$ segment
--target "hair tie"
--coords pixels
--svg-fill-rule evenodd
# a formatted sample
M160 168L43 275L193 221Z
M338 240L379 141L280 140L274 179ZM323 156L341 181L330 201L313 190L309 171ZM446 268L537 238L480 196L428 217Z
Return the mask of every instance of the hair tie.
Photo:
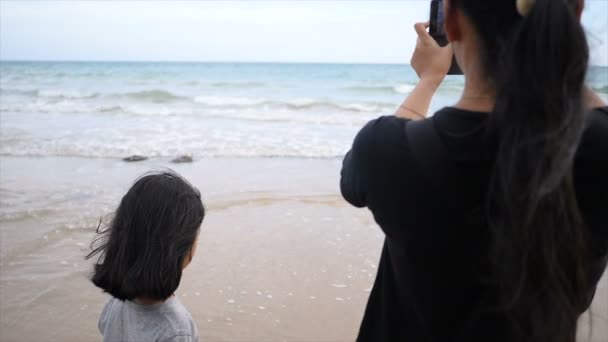
M516 6L517 10L521 16L526 17L530 12L535 3L535 0L516 0Z

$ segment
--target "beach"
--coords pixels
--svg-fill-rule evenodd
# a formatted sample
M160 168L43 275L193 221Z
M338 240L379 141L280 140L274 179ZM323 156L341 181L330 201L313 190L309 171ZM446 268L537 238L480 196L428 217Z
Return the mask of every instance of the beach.
M96 326L99 315L108 297L88 281L92 263L84 260L100 218L109 214L135 178L146 171L171 168L182 174L201 190L208 212L202 227L197 254L185 273L176 295L192 313L203 341L354 341L376 271L383 235L367 210L350 207L340 196L338 186L341 159L247 159L215 158L196 160L190 164L172 164L166 158L133 163L110 159L2 157L0 165L2 213L0 280L0 341L87 341L102 340ZM608 286L605 277L598 288L593 308L593 341L604 341L608 333ZM9 208L28 207L27 213L11 215ZM29 194L37 188L38 198L32 198Z
M376 272L384 236L367 209L356 209L343 200L338 187L342 159L363 124L381 115L390 115L418 81L413 68L403 65L248 63L0 62L0 68L0 341L100 341L97 320L108 297L88 281L94 260L85 260L100 220L107 223L123 195L137 177L149 171L171 168L184 176L200 189L207 211L194 260L186 270L176 295L192 313L203 341L354 341ZM608 337L608 280L602 278L592 308L592 337L587 339L587 315L583 316L580 341L606 341ZM463 78L449 76L431 102L431 112L453 103L463 88ZM608 100L608 67L591 67L589 85ZM135 154L148 159L130 164L121 159ZM178 156L192 156L192 163L171 163Z
M191 312L205 341L304 341L354 340L376 268L383 236L367 211L351 208L341 198L338 191L339 160L227 159L199 160L187 165L175 165L161 159L129 164L121 161L73 158L3 158L1 164L3 208L8 204L29 206L27 217L3 215L0 293L2 306L0 331L2 341L42 340L49 341L80 341L101 339L96 324L107 296L88 282L87 276L91 271L91 262L84 260L99 218L110 213L135 177L151 169L172 168L186 177L202 191L208 212L201 231L197 255L186 270L180 287L176 294ZM46 191L37 199L29 199L23 184Z

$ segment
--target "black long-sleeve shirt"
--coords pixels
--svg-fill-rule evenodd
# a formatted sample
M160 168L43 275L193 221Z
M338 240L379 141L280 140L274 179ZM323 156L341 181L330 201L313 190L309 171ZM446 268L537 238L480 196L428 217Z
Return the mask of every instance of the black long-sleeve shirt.
M476 306L491 290L482 284L483 269L488 266L487 251L489 232L479 204L484 202L493 158L490 146L484 144L485 125L488 113L472 112L449 107L441 110L428 120L433 120L439 137L456 172L445 176L448 184L457 184L456 188L467 190L459 193L444 193L448 190L438 188L429 174L415 159L409 144L405 127L409 120L391 116L381 117L368 123L358 134L351 150L344 159L341 181L341 190L344 198L356 207L368 207L386 236L376 278L359 332L358 341L496 341L501 328L500 317L484 317L475 310ZM592 241L590 267L592 271L591 294L605 269L608 256L608 108L593 110L591 124L585 133L577 154L574 171L577 199Z

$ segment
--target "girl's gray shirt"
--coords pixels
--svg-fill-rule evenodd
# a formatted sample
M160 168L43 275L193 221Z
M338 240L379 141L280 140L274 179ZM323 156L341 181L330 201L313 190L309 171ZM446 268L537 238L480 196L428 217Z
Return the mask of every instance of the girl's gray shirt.
M127 341L132 342L154 341L163 342L198 342L198 330L189 312L176 297L172 296L163 303L151 305L142 305L129 301L123 301L113 298L109 300L102 312L98 326L105 342Z

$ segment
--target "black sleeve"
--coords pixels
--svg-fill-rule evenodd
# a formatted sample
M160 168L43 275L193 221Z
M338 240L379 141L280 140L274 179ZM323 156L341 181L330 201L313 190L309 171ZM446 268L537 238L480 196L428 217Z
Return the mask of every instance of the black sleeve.
M575 183L578 203L590 235L590 249L589 282L591 286L588 305L590 305L596 290L597 284L604 273L608 264L608 212L605 207L608 202L608 182L604 181L608 173L608 107L597 109L591 114L591 124L584 134L580 149L577 154L577 160L575 164Z
M368 195L370 188L370 183L371 177L370 172L371 162L370 158L373 142L374 144L373 130L377 120L373 120L363 127L357 135L351 149L346 155L343 162L340 185L342 196L350 203L355 206L360 208L368 205Z

